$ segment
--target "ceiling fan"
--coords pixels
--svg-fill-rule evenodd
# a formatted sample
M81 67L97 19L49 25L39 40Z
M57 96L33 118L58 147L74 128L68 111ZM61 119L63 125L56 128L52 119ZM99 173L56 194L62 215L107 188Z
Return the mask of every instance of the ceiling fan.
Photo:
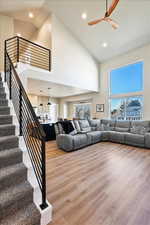
M95 25L103 21L107 22L115 29L117 29L119 26L114 20L110 18L110 16L113 12L118 4L120 0L113 0L113 1L110 7L108 9L108 0L106 0L106 12L103 18L92 21L87 24L90 25Z

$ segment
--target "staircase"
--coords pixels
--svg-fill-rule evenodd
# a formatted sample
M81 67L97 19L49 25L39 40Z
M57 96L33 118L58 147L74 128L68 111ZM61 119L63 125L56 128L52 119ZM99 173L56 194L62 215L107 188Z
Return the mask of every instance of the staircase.
M12 123L12 117L10 114L10 109L8 106L8 101L6 98L6 94L4 89L2 79L0 75L0 225L40 225L40 214L33 202L33 189L27 180L27 169L22 162L22 152L19 148L19 140L17 136L15 136L15 127Z

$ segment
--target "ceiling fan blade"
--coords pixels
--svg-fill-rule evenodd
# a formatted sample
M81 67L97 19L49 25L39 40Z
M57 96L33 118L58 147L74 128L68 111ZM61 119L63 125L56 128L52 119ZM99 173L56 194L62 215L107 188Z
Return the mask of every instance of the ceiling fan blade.
M110 18L105 18L105 21L109 23L114 29L118 29L119 27L118 23L113 20Z
M95 25L105 20L103 19L105 18L100 18L102 19L95 20L88 23L88 25Z
M120 0L113 0L113 1L110 7L106 13L105 16L108 17L110 16L115 9L118 4Z

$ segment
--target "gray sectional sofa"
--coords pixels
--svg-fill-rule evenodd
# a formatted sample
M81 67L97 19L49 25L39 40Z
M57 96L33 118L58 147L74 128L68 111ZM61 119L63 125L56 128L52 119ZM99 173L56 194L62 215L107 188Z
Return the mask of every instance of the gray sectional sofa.
M105 119L100 120L98 119L93 119L89 120L77 120L71 121L72 125L73 125L74 129L70 134L65 134L62 128L60 132L59 133L57 129L57 134L56 141L59 148L67 152L83 148L83 147L104 141L107 141L135 146L140 147L150 148L150 121L117 121Z

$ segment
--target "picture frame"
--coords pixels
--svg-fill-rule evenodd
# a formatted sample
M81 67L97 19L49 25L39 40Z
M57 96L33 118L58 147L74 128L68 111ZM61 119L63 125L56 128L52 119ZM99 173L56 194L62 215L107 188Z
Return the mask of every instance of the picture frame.
M96 112L104 112L104 104L96 104Z

